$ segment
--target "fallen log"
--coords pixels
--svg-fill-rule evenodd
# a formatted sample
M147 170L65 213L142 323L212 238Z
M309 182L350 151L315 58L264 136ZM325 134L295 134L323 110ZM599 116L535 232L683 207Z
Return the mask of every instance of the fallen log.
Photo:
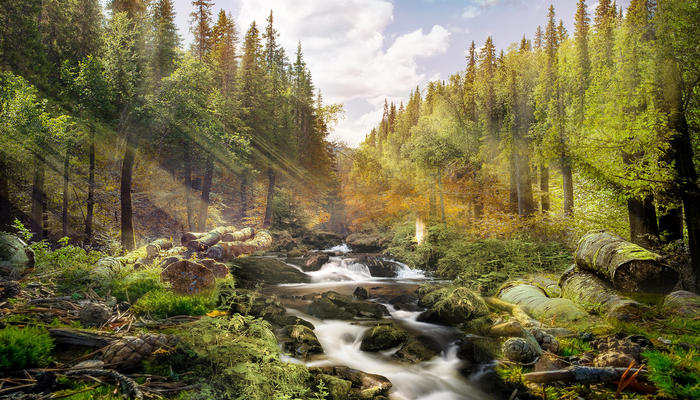
M198 239L202 237L208 233L205 232L201 233L195 232L185 232L181 237L181 246L187 247L190 242Z
M255 229L249 227L233 232L229 232L223 235L221 242L234 242L238 241L242 242L253 238L255 234Z
M573 301L589 312L601 314L612 320L630 321L639 319L644 310L644 306L637 302L616 292L612 287L597 276L591 273L573 266L563 274L559 284L562 290L562 296Z
M89 331L73 329L59 328L51 328L49 332L54 341L59 344L74 345L97 348L101 348L106 346L119 339L118 336L105 333L100 333L93 331Z
M223 242L211 247L207 251L207 257L217 260L229 260L244 255L248 255L265 249L271 246L272 242L272 236L266 231L258 231L254 238L243 242Z
M675 314L690 318L697 317L700 313L700 296L692 292L682 291L675 291L666 296L662 305L662 311L666 314Z
M123 265L127 265L134 264L137 262L150 262L152 259L152 257L149 257L147 250L146 251L147 246L143 246L130 252L123 256L117 258Z
M197 294L212 289L215 285L215 275L211 270L200 264L187 260L181 260L168 265L161 273L161 280L170 283L173 291L183 294Z
M232 227L220 227L211 231L197 239L191 241L187 243L186 247L191 251L204 251L219 242L225 234L236 229Z
M588 314L571 301L567 299L559 298L549 298L544 290L536 286L519 282L510 282L499 289L497 296L501 300L521 306L523 310L529 315L539 320L549 319L554 318L567 321L574 321L586 317Z
M540 322L534 319L530 316L518 305L506 302L502 300L492 297L485 297L484 299L487 305L494 309L510 313L522 326L527 328L534 327L538 328L542 326Z
M580 239L575 257L576 266L594 273L612 283L613 287L628 292L669 293L678 281L678 273L661 264L661 256L632 243L626 241L620 237L607 231L602 230L589 232Z
M176 256L184 256L189 250L184 246L176 246L166 251L164 255L165 257Z
M527 373L522 375L522 379L537 383L568 382L566 383L574 382L588 384L610 382L618 380L627 371L627 375L632 375L639 371L638 377L642 378L646 377L647 371L643 369L637 369L633 368L628 370L628 368L575 366L566 369Z
M149 258L154 258L158 256L161 251L165 251L173 248L173 242L167 239L157 239L146 246L146 253Z

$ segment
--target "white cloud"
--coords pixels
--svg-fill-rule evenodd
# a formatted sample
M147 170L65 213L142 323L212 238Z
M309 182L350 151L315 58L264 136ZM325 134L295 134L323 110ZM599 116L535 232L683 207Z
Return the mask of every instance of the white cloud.
M385 97L398 99L407 96L410 90L418 84L425 82L426 77L416 61L417 57L429 57L446 52L450 33L442 26L436 25L427 33L421 29L399 35L392 41L384 33L393 20L393 3L387 0L306 0L302 2L291 2L287 0L241 0L242 5L238 20L240 29L245 31L254 19L262 26L272 8L275 18L275 23L283 45L292 57L298 41L302 42L304 55L317 87L322 89L326 101L343 103L355 100L364 100L366 109L380 110L367 113L355 112L363 115L356 119L348 117L337 127L335 136L352 145L358 144L381 117L381 109Z
M479 7L473 6L468 6L463 9L462 13L462 17L466 19L469 19L477 17L481 13L481 9Z

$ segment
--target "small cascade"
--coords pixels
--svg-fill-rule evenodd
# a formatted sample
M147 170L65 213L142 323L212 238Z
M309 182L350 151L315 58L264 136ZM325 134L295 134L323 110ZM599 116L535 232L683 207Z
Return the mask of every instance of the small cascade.
M359 282L371 280L372 276L368 267L363 264L355 262L354 260L341 257L330 257L329 261L325 264L317 271L307 273L311 278L313 282L327 282L350 281L354 281Z

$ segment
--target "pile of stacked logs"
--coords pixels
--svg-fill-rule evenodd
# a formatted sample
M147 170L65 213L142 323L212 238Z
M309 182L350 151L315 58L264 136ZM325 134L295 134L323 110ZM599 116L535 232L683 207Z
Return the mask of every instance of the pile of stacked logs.
M161 279L171 284L173 291L186 294L198 293L213 287L216 278L224 278L229 272L228 267L223 263L237 257L265 250L272 245L272 237L269 232L262 230L257 231L250 227L239 229L230 226L216 228L208 232L187 232L180 237L180 246L174 246L173 241L169 239L158 239L121 257L104 257L96 263L94 273L100 275L116 274L124 268L138 269L153 262L163 268Z

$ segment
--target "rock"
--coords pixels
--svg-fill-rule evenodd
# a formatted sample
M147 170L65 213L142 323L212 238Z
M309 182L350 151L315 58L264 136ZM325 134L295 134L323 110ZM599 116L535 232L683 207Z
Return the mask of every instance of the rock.
M290 251L293 249L297 248L298 244L297 242L288 231L272 231L273 241L273 246L270 251Z
M286 314L286 310L276 298L262 296L255 292L244 289L236 289L238 298L236 302L232 304L230 311L233 313L239 313L245 315L251 315L255 317L261 318L273 325L278 326L294 325L303 323L297 321L303 321L306 326L306 322L296 317ZM309 326L313 329L313 325Z
M690 318L697 317L700 313L700 296L694 293L688 291L684 291L676 291L669 294L665 298L661 308L664 314L674 314Z
M173 291L183 294L195 294L205 292L214 288L215 284L215 275L211 270L200 264L186 260L181 260L167 266L161 273L161 280L171 284Z
M324 319L337 319L346 320L356 318L374 318L378 319L390 314L384 305L368 301L354 299L349 296L345 296L333 291L329 291L312 301L307 307L307 312L312 315Z
M487 307L484 301L478 294L464 287L447 287L434 290L421 297L419 305L430 308L419 315L418 321L444 324L453 326L467 322L475 318L487 315L488 311Z
M348 398L353 399L376 399L380 396L386 395L392 386L391 382L384 376L368 373L347 367L343 366L336 366L334 367L320 367L310 368L310 372L314 375L318 376L323 374L333 376L343 380L350 381L352 385L349 394Z
M502 352L507 359L511 361L523 364L529 364L535 361L538 355L536 350L531 343L524 339L519 337L517 338L509 338L502 346Z
M466 336L460 340L460 342L457 353L457 357L467 362L472 365L476 365L488 363L494 359L497 351L497 341L473 336Z
M369 298L369 293L367 289L363 287L359 286L358 285L353 292L353 296L358 299L363 300L365 300Z
M382 251L385 247L383 239L378 234L368 233L354 233L346 237L345 242L351 247L354 252L363 253L377 253Z
M324 249L332 247L341 244L343 240L341 236L337 234L332 232L318 231L308 232L303 235L301 239L302 243L310 248L317 249Z
M329 255L321 252L313 253L304 261L302 268L306 272L313 271L317 271L325 264L329 261Z
M389 300L389 304L393 305L397 310L412 311L421 311L422 309L418 304L418 298L414 296L408 295L400 295L395 297L394 297Z
M381 324L366 331L361 342L360 350L369 352L373 352L390 349L401 345L407 341L407 333L391 324Z
M104 305L96 303L88 303L80 309L79 314L80 321L83 326L88 326L99 327L105 324L109 319L111 315L110 309Z
M293 249L288 251L287 253L287 257L292 258L302 258L305 253L304 251L298 248L293 248Z
M264 284L273 285L285 283L310 283L310 277L302 272L278 259L269 257L248 256L250 257L240 257L231 262L231 273L237 278L237 282L244 288L253 288L260 284Z
M27 269L34 266L34 252L26 243L16 236L5 233L0 233L0 277L8 279L16 279L22 276Z
M554 370L564 369L570 365L565 361L554 354L549 352L544 352L537 361L534 366L535 372L551 371Z
M0 281L0 300L14 298L21 293L21 287L18 281Z
M309 355L323 353L323 349L312 329L303 325L294 325L290 326L286 326L283 330L283 337L288 340L285 341L285 348L296 356L306 359Z
M430 360L438 355L442 350L441 346L433 339L428 336L421 336L409 335L406 342L393 356L393 358L411 363L416 363Z
M370 255L363 255L357 258L357 262L366 265L368 268L372 277L382 277L389 278L396 277L398 271L401 267L398 263L388 260L386 260L378 256Z
M348 380L342 379L331 375L325 374L319 374L316 376L316 380L323 381L328 391L331 400L347 400L349 396L349 393L352 387L352 382Z

